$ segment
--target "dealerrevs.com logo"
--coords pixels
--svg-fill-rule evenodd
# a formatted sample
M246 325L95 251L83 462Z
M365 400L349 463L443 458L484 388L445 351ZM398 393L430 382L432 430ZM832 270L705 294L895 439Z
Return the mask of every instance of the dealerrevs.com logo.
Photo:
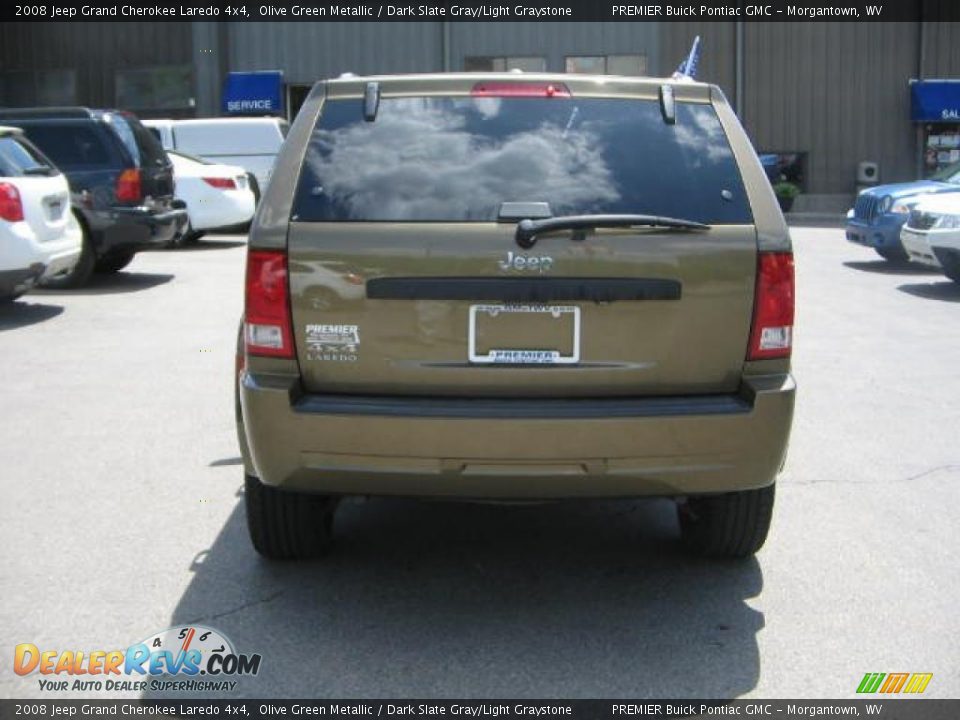
M38 675L39 689L45 691L180 691L187 692L210 691L234 691L241 676L257 676L261 665L261 654L240 654L221 632L208 627L193 625L164 630L122 650L71 650L41 649L33 643L21 643L15 647L13 669L20 676Z

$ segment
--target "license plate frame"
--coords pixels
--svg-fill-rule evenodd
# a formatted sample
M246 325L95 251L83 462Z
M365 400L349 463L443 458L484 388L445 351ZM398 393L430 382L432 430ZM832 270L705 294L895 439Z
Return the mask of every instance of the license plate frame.
M572 305L508 304L486 303L471 305L469 310L468 343L468 358L471 363L491 365L540 365L545 366L578 364L580 360L581 322L580 307ZM494 317L501 312L539 314L552 314L557 318L567 313L573 316L573 335L571 344L572 354L563 355L559 350L519 348L492 348L486 353L477 352L477 335L478 317L480 313L486 313Z

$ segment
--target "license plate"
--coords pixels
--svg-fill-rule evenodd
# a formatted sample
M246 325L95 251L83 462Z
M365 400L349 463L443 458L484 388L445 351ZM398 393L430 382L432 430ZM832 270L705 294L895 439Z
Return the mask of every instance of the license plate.
M580 354L580 308L576 306L522 305L484 305L470 306L468 337L468 354L470 363L491 364L505 364L562 365L579 363Z

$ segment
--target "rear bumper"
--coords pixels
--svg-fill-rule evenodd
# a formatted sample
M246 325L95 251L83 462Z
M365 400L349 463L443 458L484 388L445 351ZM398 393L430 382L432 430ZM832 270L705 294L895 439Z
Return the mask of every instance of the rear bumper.
M10 269L0 270L0 299L18 295L29 291L44 272L44 266L40 263L35 263L28 267L20 269Z
M242 445L249 449L248 468L267 484L300 491L336 494L431 496L492 499L593 497L676 496L758 488L773 483L784 461L793 414L795 383L789 374L750 378L738 395L667 398L568 400L384 398L300 395L297 382L286 376L256 376L246 373L240 385Z
M121 253L154 247L161 247L170 242L183 229L187 221L187 213L185 209L171 209L160 211L145 207L115 207L106 212L97 211L85 213L85 217L91 230L94 244L100 256L116 253Z

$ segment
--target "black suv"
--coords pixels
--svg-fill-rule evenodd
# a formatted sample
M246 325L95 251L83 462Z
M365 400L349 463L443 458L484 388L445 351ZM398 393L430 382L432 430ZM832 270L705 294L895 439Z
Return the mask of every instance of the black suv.
M83 252L74 271L44 284L62 287L77 287L86 283L93 272L116 272L128 264L139 249L167 244L182 230L187 218L183 203L174 199L174 185L172 165L161 145L132 113L114 110L77 108L40 108L0 109L0 119L5 124L22 128L29 139L54 161L67 177L70 186L73 208L84 231Z

